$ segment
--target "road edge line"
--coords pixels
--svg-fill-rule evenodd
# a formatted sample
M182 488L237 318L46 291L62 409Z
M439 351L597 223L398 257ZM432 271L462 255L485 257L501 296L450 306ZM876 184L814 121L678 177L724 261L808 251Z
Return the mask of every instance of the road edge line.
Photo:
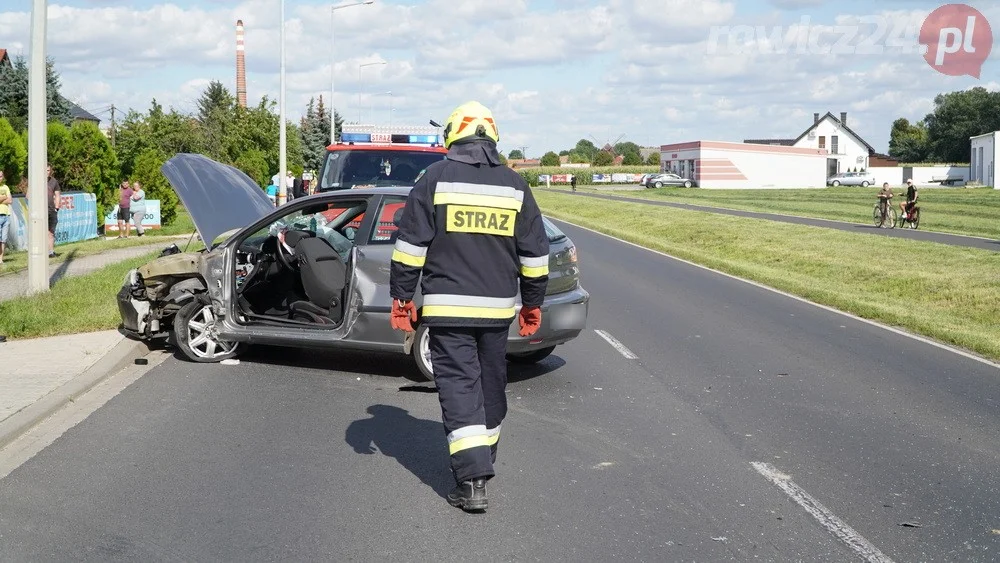
M607 342L621 354L624 358L631 360L637 360L638 356L621 342L605 331L600 329L594 329L595 333Z
M0 449L3 449L29 430L85 393L107 378L121 371L136 359L150 352L145 342L124 338L89 368L45 396L0 422Z
M764 284L743 278L657 250L653 249L565 220L556 217L546 216L550 219L562 222L573 226L635 247L647 251L658 254L667 258L724 276L814 306L833 313L883 329L956 354L1000 370L1000 364L966 350L950 345L935 341L929 338L894 327L825 305L807 299Z

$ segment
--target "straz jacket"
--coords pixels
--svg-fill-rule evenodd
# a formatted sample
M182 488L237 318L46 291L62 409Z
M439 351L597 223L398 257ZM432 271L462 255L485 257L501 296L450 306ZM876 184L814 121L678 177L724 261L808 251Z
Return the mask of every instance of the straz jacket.
M422 296L421 322L431 326L493 326L510 324L514 317L518 288L523 306L540 306L544 298L549 273L549 243L538 207L525 181L507 166L500 165L494 148L478 142L452 146L447 159L429 166L410 192L399 226L391 263L390 294L393 299L412 300L422 271Z

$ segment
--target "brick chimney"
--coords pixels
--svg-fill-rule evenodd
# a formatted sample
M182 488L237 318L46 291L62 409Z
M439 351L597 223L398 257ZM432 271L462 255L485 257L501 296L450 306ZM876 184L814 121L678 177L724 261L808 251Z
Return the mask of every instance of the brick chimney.
M239 106L245 108L247 104L245 57L244 28L242 20L238 20L236 28L236 89L237 99Z
M818 113L814 113L814 123L818 123L820 119L819 120L820 114Z
M841 112L840 115L840 120L842 124L842 125L846 126L847 124L847 112Z

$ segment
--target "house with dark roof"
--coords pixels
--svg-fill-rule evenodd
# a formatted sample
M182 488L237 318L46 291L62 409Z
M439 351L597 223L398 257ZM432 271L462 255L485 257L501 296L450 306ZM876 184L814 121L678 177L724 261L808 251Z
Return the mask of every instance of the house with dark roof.
M95 116L91 113L70 100L64 98L69 106L69 112L72 121L89 121L99 125L101 119ZM0 47L0 66L13 67L7 50Z
M873 166L884 166L894 160L884 155L878 154L872 146L848 126L847 112L841 112L839 118L831 112L824 114L814 113L814 122L795 139L747 139L743 143L798 147L824 150L828 152L826 170L828 176L854 169L867 169Z

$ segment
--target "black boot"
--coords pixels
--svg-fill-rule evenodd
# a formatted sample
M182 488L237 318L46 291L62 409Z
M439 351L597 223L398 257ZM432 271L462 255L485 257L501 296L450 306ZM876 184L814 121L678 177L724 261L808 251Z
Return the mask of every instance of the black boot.
M487 504L486 479L482 478L463 482L458 485L448 494L447 499L450 505L457 507L469 512L484 512L487 508Z

